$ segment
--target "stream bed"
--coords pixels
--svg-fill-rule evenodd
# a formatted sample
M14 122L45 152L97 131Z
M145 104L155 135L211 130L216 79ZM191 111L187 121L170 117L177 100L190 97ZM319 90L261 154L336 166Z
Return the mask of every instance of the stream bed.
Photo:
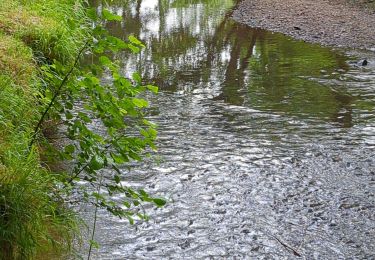
M123 182L134 187L142 187L152 194L166 198L168 202L164 208L147 210L152 220L133 225L111 216L104 211L99 212L96 239L101 245L94 253L93 259L293 259L300 256L307 259L375 259L375 54L370 52L337 50L294 40L282 35L248 27L231 20L231 11L237 2L230 0L193 1L181 0L140 0L136 1L112 1L111 10L123 17L123 22L107 24L108 29L116 36L125 38L132 33L148 46L138 55L121 54L124 75L138 70L145 80L159 86L160 94L146 97L151 105L147 118L158 125L158 152L151 158L133 165L131 171L125 175ZM89 208L81 213L90 223L93 213ZM361 66L356 63L366 57L368 66ZM102 8L102 1L91 1L98 9Z

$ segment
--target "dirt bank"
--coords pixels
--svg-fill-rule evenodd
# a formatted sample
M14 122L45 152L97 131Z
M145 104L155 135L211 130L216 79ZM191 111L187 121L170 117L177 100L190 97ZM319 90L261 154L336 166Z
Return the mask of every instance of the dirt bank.
M282 0L244 0L238 6L233 14L233 18L237 21L252 26L286 34L297 39L333 46L366 49L375 51L375 11L374 9L351 5L341 0Z

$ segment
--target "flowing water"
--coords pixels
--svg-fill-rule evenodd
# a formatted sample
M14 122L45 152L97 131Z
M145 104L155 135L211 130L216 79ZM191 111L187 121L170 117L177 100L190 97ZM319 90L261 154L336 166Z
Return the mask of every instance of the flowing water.
M123 23L110 23L106 25L115 36L123 37L132 34L141 39L147 46L139 56L120 54L125 75L138 69L147 82L153 82L161 88L157 96L146 96L152 104L147 118L158 124L158 152L154 158L135 165L122 181L135 187L143 187L152 194L167 197L168 203L164 208L148 210L152 220L131 225L100 211L96 238L101 246L95 253L95 259L293 259L300 255L308 259L375 259L375 61L373 53L358 52L357 56L368 55L369 65L364 68L350 62L359 59L341 51L296 41L282 35L247 27L231 20L230 13L236 2L229 0L139 0L135 1L112 1L110 9L123 17ZM92 1L99 10L103 4L99 1ZM89 219L93 211L81 213Z

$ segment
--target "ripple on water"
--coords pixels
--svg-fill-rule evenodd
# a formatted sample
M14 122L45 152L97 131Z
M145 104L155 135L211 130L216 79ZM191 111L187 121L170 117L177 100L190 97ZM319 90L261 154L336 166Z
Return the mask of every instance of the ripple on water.
M160 115L152 118L159 126L158 146L162 159L159 164L149 161L134 168L126 183L138 187L146 187L151 193L166 196L169 202L165 208L149 211L152 218L149 223L139 223L131 227L101 211L97 236L102 245L98 255L103 259L139 259L229 257L288 258L293 256L278 240L289 245L308 258L323 258L372 257L375 249L375 235L374 195L375 175L374 148L358 146L356 142L349 144L335 140L335 135L331 135L329 125L323 126L321 121L314 135L305 132L306 127L295 127L300 124L296 118L281 118L270 123L267 113L254 114L251 121L241 121L247 127L237 128L231 122L212 115L221 112L213 103L209 109L205 101L203 109L197 105L190 111L183 107L172 109L174 97L162 92L156 101L162 104ZM256 127L260 125L267 125L267 131L283 135L289 131L291 142L271 137ZM235 109L232 114L239 118L245 118L247 111L239 112ZM182 120L178 113L180 109L191 115ZM296 144L291 140L297 135ZM226 108L225 113L230 113L230 109Z

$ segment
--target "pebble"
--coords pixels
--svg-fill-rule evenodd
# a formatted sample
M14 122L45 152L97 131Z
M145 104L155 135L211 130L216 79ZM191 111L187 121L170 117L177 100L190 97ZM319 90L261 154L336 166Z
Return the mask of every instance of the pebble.
M298 39L310 42L316 42L325 45L346 47L359 48L375 51L375 31L373 26L375 23L375 16L370 13L365 9L357 8L345 3L347 1L332 1L318 0L314 1L306 0L285 0L281 1L267 0L245 0L238 4L232 15L235 20L247 24L252 27L258 27L269 30L283 33ZM303 24L304 30L299 26L295 24ZM301 10L310 10L307 12L301 12ZM304 33L296 33L296 31L301 31ZM343 18L338 19L338 15Z

